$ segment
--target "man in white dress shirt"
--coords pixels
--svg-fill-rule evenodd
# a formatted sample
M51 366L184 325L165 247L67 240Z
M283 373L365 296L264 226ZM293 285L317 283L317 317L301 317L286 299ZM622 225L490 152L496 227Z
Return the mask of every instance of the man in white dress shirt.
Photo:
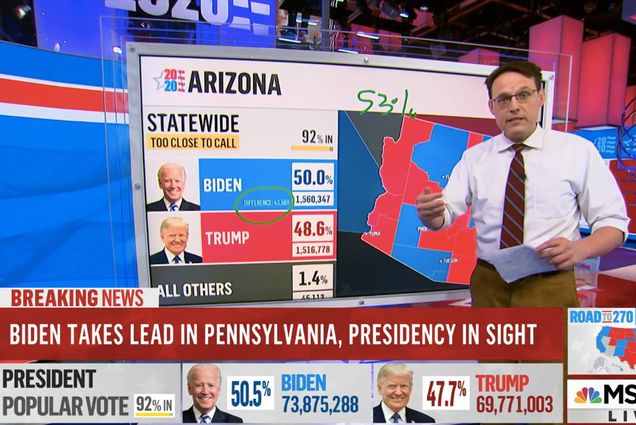
M587 258L605 254L622 244L626 237L629 220L622 195L612 174L592 143L575 135L541 128L538 123L540 111L545 101L545 93L541 85L541 69L531 62L519 61L504 64L491 73L486 82L490 99L488 104L502 133L485 142L466 150L453 171L443 192L435 193L428 187L418 196L416 204L421 222L431 230L445 229L470 208L477 233L477 264L471 277L470 288L473 307L578 307L573 267ZM484 260L503 247L504 219L504 203L508 201L509 170L518 149L521 153L521 179L525 181L525 209L521 216L521 233L516 244L528 245L555 267L558 271L534 274L507 284L492 265ZM578 228L582 216L593 231L588 237L582 239Z

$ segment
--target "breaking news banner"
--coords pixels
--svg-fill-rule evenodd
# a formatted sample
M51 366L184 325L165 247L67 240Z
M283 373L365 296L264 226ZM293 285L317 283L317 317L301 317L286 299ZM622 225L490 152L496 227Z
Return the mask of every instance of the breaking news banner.
M240 420L249 423L373 423L386 392L398 392L400 401L409 407L408 415L426 415L439 423L478 421L496 423L515 421L541 423L560 422L562 417L562 401L561 364L545 364L411 363L402 365L413 371L412 388L391 389L392 378L378 382L376 377L383 363L219 363L182 364L53 364L2 365L1 413L3 422L20 423L48 422L173 423L196 421L195 409L215 407L214 419L224 418L226 422ZM204 373L212 368L220 372L220 382Z
M636 308L580 308L568 310L568 356L567 413L569 423L636 423Z
M0 307L25 308L79 308L98 307L102 308L151 307L159 307L159 288L24 288L0 288Z
M431 309L393 308L369 309L349 308L180 308L0 308L0 360L23 359L56 360L131 360L186 361L204 358L233 361L250 360L367 360L384 359L391 353L408 360L516 360L563 361L564 331L563 311L559 309L482 309L443 308Z
M13 423L92 422L127 423L179 423L196 400L213 400L219 411L247 422L276 423L373 423L386 389L380 390L378 374L384 364L377 359L399 359L413 372L412 387L403 390L408 407L441 423L464 422L560 422L564 411L562 370L562 363L565 331L562 309L363 308L158 308L156 290L72 289L0 289L0 362L2 385L0 389L0 421ZM216 364L221 375L220 384L197 399L197 386L187 378L195 364ZM43 362L16 365L14 359Z

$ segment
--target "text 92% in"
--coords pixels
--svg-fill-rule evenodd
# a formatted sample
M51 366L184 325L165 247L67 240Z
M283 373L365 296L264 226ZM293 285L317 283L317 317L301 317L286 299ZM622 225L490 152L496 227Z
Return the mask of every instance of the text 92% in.
M316 144L320 145L325 144L330 145L328 144L333 144L333 134L321 134L313 129L304 129L301 131L302 141L303 144Z
M135 417L174 417L175 409L175 394L135 394L133 397L135 405L134 414Z

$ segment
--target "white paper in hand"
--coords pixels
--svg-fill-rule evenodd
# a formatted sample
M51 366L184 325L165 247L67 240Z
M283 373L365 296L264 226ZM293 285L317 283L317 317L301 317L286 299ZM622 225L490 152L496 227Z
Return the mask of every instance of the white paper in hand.
M495 267L502 278L508 283L512 282L531 275L557 270L557 268L546 260L538 255L533 248L527 245L521 245L513 247L502 249L491 254L488 258L483 258Z

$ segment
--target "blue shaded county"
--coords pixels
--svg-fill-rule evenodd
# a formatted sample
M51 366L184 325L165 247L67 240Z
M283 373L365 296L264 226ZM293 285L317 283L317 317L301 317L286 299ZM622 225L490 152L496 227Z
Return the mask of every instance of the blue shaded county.
M420 249L414 246L407 246L396 243L393 248L392 255L395 259L407 265L414 270L434 281L447 282L449 263L445 261L451 258L451 253L446 251L437 251Z
M627 345L630 340L621 339L623 340L621 340L616 341L616 343L614 355L617 356L624 356L625 352L625 349Z
M454 166L460 159L467 146L469 132L464 130L438 124L433 127L431 138L428 143L421 143L416 145L413 151L412 160L417 166L428 174L430 180L440 183L440 187L444 188L448 180L448 178Z
M396 234L394 240L394 244L400 244L400 245L417 247L417 243L419 238L419 232L417 228L422 225L417 213L416 207L411 205L402 204L400 212Z
M632 330L632 331L635 335L634 337L627 337L624 339L618 340L616 341L615 356L624 356L627 346L636 341L636 334L636 330Z
M337 201L338 207L338 230L359 233L363 233L369 230L367 219L369 212L373 210L375 201L384 191L379 173L379 167L357 130L350 120L345 112L339 112L338 116L339 126L339 137L338 172L339 180L338 197Z
M596 345L597 345L597 349L602 353L606 352L607 348L604 344L603 339L604 337L608 337L610 332L610 327L606 326L604 326L599 332L597 336Z

